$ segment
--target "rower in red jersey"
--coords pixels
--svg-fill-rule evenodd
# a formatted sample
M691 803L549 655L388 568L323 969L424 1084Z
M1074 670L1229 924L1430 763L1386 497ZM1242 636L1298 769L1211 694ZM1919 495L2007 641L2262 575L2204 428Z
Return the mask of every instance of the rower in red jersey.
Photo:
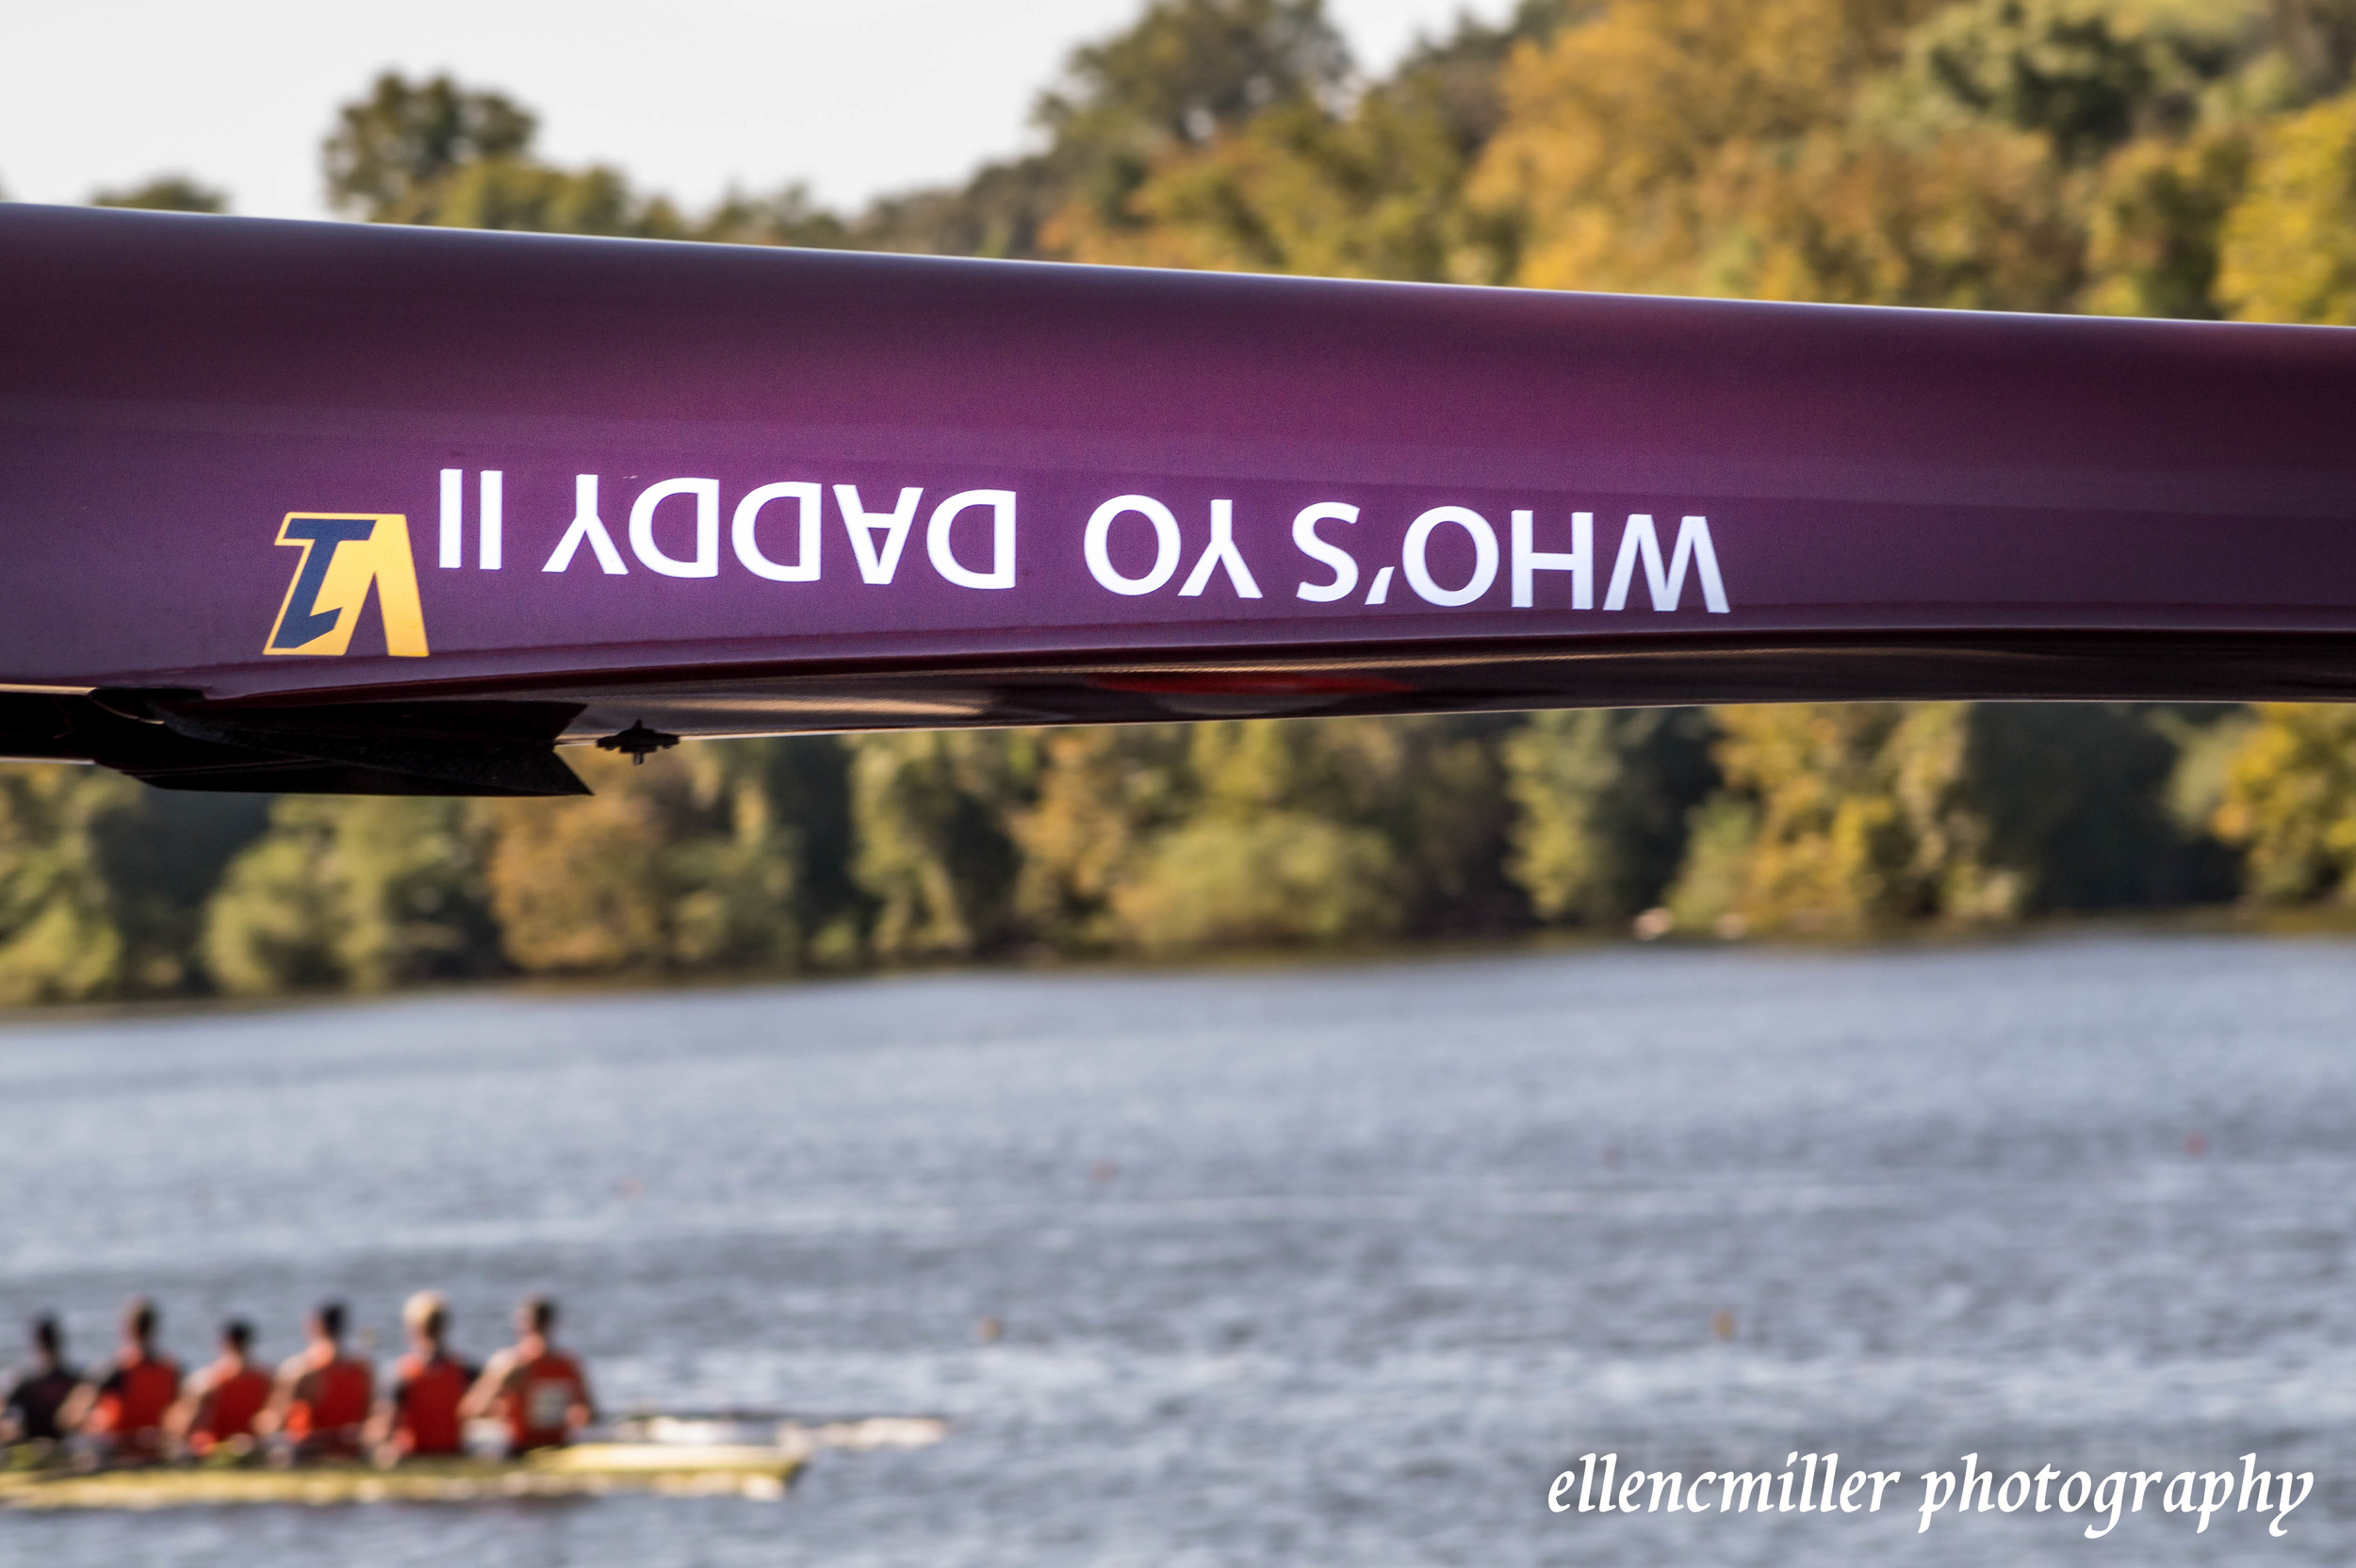
M464 1452L464 1426L460 1409L476 1379L475 1369L451 1354L446 1346L447 1298L438 1291L420 1291L408 1299L402 1312L411 1348L395 1367L393 1387L379 1404L370 1428L371 1447L383 1463L409 1459L455 1456Z
M136 1297L125 1307L123 1318L123 1346L108 1372L100 1380L78 1390L60 1415L70 1424L94 1439L106 1458L117 1462L149 1462L162 1456L165 1439L164 1419L177 1399L182 1377L178 1364L154 1348L158 1314L153 1301Z
M522 1302L516 1315L517 1344L495 1354L466 1398L461 1413L467 1419L495 1416L507 1427L512 1454L562 1446L596 1416L586 1378L575 1359L554 1348L549 1337L557 1313L552 1301L536 1296Z
M367 1362L345 1357L341 1345L346 1315L342 1303L331 1301L315 1308L306 1324L306 1348L281 1365L270 1404L258 1424L259 1430L285 1437L291 1458L305 1460L358 1457L373 1403L373 1371Z
M231 1319L222 1326L218 1359L190 1376L167 1425L188 1453L200 1458L219 1452L243 1454L252 1450L256 1441L255 1424L270 1399L273 1378L250 1359L252 1329L243 1319Z

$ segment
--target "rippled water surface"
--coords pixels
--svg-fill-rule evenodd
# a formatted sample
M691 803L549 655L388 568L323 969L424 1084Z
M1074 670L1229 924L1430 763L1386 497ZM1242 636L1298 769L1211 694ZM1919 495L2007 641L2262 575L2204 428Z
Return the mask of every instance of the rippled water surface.
M0 1031L0 1311L63 1310L80 1355L103 1354L116 1303L136 1289L161 1298L171 1348L195 1359L222 1314L252 1315L279 1356L305 1302L336 1293L389 1348L400 1296L424 1283L450 1290L464 1348L487 1351L517 1294L553 1290L607 1403L947 1415L955 1434L929 1451L822 1455L790 1496L0 1517L0 1558L24 1563L924 1564L1357 1565L2344 1562L2356 1558L2356 951L2338 943L2158 938L1845 956L1643 950L1277 971L948 976L725 991L566 997L494 993L281 1012L22 1025ZM1654 1469L1777 1468L1794 1448L1915 1474L1972 1452L2004 1468L2217 1470L2247 1451L2319 1479L2282 1540L2229 1511L2204 1535L2151 1504L2098 1544L2058 1511L1917 1523L1912 1478L1879 1516L1549 1515L1547 1479L1590 1449Z

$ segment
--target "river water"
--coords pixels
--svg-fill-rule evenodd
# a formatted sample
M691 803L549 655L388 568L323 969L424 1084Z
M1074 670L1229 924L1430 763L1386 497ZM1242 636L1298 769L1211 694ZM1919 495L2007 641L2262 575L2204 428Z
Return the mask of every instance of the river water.
M2339 942L2151 936L1862 954L1649 949L1179 973L978 973L722 990L586 995L494 991L279 1011L15 1023L0 1033L0 1312L62 1311L79 1356L103 1355L123 1297L154 1293L172 1349L198 1360L221 1315L252 1315L270 1358L291 1352L302 1306L334 1294L389 1348L401 1296L429 1283L451 1293L461 1348L487 1351L521 1292L555 1292L607 1404L946 1415L953 1436L930 1450L822 1454L784 1501L725 1497L0 1517L0 1559L31 1564L919 1565L1930 1564L2348 1562L2356 1549L2356 954ZM1974 1453L1999 1469L2223 1471L2249 1451L2317 1485L2277 1540L2256 1513L2221 1512L2203 1535L2152 1494L2102 1542L2082 1540L2085 1512L1943 1513L1920 1534L1921 1475ZM1618 1452L1622 1468L1779 1470L1794 1449L1906 1473L1878 1514L1550 1514L1547 1482L1583 1452Z

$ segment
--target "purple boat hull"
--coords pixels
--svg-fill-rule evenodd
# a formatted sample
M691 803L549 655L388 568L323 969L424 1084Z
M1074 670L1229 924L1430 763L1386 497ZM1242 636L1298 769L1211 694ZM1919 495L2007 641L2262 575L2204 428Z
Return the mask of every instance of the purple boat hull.
M2356 331L1628 298L168 216L0 205L0 547L16 606L0 626L0 752L90 758L178 787L560 792L576 787L548 746L626 731L708 735L908 727L1841 697L2345 698L2356 681Z

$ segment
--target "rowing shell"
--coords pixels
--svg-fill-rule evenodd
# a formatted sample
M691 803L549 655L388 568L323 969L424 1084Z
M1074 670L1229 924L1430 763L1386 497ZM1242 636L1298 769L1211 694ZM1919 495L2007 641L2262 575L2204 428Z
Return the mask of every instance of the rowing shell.
M594 1443L532 1454L519 1461L467 1459L414 1462L387 1471L352 1464L296 1469L171 1467L85 1474L58 1471L0 1474L0 1508L21 1510L136 1510L223 1504L339 1505L393 1501L418 1502L595 1495L619 1492L773 1498L780 1496L806 1462L808 1446L691 1445L650 1443Z
M641 757L685 736L1738 701L1923 698L2356 699L2356 330L1585 295L2 205L0 230L0 757L94 760L171 789L515 795L581 792L552 746L593 743Z

